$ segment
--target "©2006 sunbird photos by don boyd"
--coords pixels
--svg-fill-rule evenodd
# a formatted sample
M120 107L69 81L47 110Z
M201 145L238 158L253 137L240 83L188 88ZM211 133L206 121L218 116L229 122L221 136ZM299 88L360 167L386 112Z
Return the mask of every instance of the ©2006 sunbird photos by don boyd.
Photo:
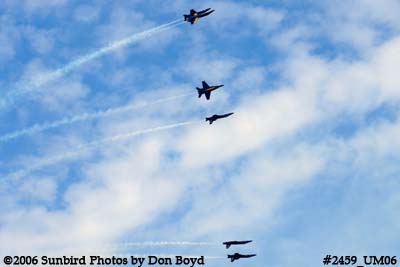
M178 265L193 267L196 265L205 265L205 260L204 256L194 257L177 256L171 257L166 257L154 256L150 255L143 257L132 256L122 257L114 256L110 257L94 256L69 257L65 256L59 257L51 257L43 256L39 259L37 259L37 263L39 263L42 265L80 265L78 266L92 265L96 266L103 265L114 265L118 266L125 265L140 267L150 265Z

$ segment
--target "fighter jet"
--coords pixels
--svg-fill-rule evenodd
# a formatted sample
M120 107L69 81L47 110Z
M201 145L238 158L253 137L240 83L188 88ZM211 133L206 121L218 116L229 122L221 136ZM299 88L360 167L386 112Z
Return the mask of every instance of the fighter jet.
M193 25L195 23L199 20L199 18L207 16L214 12L216 10L212 10L210 11L211 8L209 8L198 12L194 10L195 9L190 10L190 14L186 15L184 15L184 21L190 22Z
M235 262L233 261L243 258L248 258L256 256L256 254L243 255L243 254L236 253L232 255L229 255L226 257L230 258L231 262Z
M196 88L198 92L198 97L200 98L204 93L206 98L208 100L209 100L211 95L211 92L218 89L219 88L225 86L223 85L210 86L205 82L207 81L202 81L202 88L200 88L196 87Z
M214 121L215 121L219 119L228 117L232 115L233 114L235 113L232 112L230 113L229 113L221 115L214 114L213 116L209 117L206 118L206 121L209 121L210 126Z
M226 249L230 248L231 245L242 245L252 242L252 240L248 240L246 241L231 241L223 242L223 243L226 247Z

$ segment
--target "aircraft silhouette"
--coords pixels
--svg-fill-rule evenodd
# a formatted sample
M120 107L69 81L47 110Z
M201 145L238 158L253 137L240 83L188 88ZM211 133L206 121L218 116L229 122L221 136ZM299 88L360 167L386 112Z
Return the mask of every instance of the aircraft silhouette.
M252 240L248 240L244 241L227 241L222 243L226 246L226 249L229 249L231 245L242 245L252 242Z
M256 256L256 254L251 254L245 255L237 253L236 253L232 255L228 255L227 257L232 261L230 262L234 262L236 260L243 258L248 258Z
M230 113L229 113L221 115L214 114L213 116L209 117L206 118L206 121L209 121L210 126L214 121L215 121L219 119L228 117L232 115L233 114L235 113L232 112Z
M190 14L186 15L184 15L184 21L190 22L192 25L197 22L200 18L207 16L214 12L216 10L212 10L210 11L211 8L209 8L198 12L194 10L195 9L190 10Z
M207 81L202 81L202 88L200 88L196 87L196 88L198 92L198 97L200 98L204 93L207 100L209 100L211 95L211 92L218 89L219 88L224 86L225 85L220 85L210 86L205 82Z

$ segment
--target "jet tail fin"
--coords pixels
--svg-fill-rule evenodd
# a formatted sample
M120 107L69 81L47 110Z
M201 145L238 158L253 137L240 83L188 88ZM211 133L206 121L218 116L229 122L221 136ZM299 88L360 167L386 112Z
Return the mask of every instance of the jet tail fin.
M205 93L202 91L203 90L197 87L196 88L198 92L198 96L199 98Z
M184 21L188 21L188 17L190 16L187 15L183 15L184 17Z
M230 244L226 244L226 249L229 249L231 245Z

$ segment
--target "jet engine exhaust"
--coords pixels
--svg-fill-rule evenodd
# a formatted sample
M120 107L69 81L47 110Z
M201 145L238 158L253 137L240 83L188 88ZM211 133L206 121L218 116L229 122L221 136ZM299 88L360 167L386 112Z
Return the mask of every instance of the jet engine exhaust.
M0 108L4 108L8 105L13 104L16 98L31 92L40 90L40 86L41 87L55 80L64 76L80 66L84 64L120 48L136 43L149 37L157 33L159 33L175 27L179 25L184 23L180 19L153 28L139 33L136 33L128 37L110 44L93 52L83 56L48 74L41 77L36 80L29 82L21 88L16 89L8 93L0 103Z
M218 244L207 242L200 242L180 241L149 241L145 242L130 242L111 244L105 245L104 248L109 249L121 249L135 247L152 247L173 246L211 246L216 245Z
M41 132L52 129L78 122L87 121L102 118L111 115L124 112L131 110L143 108L154 105L176 100L177 99L192 95L192 93L187 93L155 100L155 101L138 104L130 104L118 107L101 110L96 111L91 113L83 113L75 116L62 118L62 119L51 122L48 122L40 124L36 124L32 126L0 136L0 143L3 143L19 137L27 135L31 135L35 133Z

